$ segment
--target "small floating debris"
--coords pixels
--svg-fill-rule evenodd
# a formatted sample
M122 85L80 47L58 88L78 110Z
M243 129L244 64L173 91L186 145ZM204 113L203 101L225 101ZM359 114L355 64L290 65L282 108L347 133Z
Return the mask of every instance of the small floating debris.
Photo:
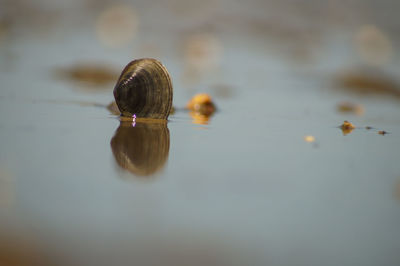
M340 127L343 133L343 135L346 135L352 132L356 127L350 122L346 120L345 120L341 126Z
M356 126L350 122L346 120L345 120L342 125L339 126L343 133L343 135L346 135L350 133L355 129L356 129ZM375 129L374 132L376 132L381 135L385 135L390 133L384 130L378 130L371 126L366 126L359 129L365 129L369 131Z
M352 113L358 115L363 115L364 113L364 109L362 105L356 104L349 102L342 102L337 105L337 110L342 113Z
M315 137L311 135L306 135L308 136L304 136L304 141L308 142L309 143L315 142Z
M202 94L197 94L187 103L186 108L192 111L205 115L209 116L213 114L215 112L216 108L212 100L211 96L205 93L200 93Z
M208 124L210 118L215 111L216 109L215 105L212 100L211 96L205 93L199 93L201 94L197 94L186 104L186 109L190 110L190 113L189 113L193 120L193 123L198 124L202 124L204 125Z
M350 122L346 120L345 120L341 126L342 129L355 129L356 127Z
M303 137L303 140L308 143L312 144L312 147L317 148L319 147L319 145L316 141L316 138L314 136L310 135L307 135Z

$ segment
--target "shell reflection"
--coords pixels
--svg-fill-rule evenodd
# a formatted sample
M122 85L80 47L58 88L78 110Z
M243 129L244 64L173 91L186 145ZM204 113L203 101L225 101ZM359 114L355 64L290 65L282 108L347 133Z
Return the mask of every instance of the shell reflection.
M166 122L140 122L136 121L136 123L122 121L111 140L111 146L114 157L118 165L122 168L137 176L150 176L162 170L168 159L169 153L170 139L169 130Z

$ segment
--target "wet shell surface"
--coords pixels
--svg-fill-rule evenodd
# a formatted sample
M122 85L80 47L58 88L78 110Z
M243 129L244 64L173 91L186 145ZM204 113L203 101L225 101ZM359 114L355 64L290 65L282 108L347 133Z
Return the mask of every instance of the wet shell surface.
M127 116L129 117L135 115L138 117L160 119L167 119L171 110L173 94L173 89L170 77L167 69L157 60L148 58L131 61L124 69L121 74L113 91L116 102L122 116Z

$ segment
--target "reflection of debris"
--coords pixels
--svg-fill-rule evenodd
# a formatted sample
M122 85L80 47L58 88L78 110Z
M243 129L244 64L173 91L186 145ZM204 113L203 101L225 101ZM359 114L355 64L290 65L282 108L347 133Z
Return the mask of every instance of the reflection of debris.
M380 30L380 29L373 25L365 25L355 34L355 43L356 49L359 54L361 58L366 64L371 65L382 65L388 62L391 58L393 51L392 44L388 36Z
M383 135L387 134L389 132L383 131L385 130L382 130L378 131L378 134Z
M188 103L187 102L186 108L193 111L204 115L208 115L208 116L214 113L216 109L211 97L207 94L203 93L195 95Z
M345 120L341 126L340 127L343 133L343 135L346 135L350 133L356 128L353 124L346 120Z
M342 102L337 105L337 109L339 112L346 113L353 113L357 115L361 115L364 114L364 109L362 105L356 104L349 102Z
M341 128L344 136L349 134L355 129L352 128Z
M129 43L133 38L136 35L138 22L138 18L134 9L129 6L123 5L115 5L103 11L99 16L97 20L96 28L98 37L102 44L112 47L120 47L125 45Z
M68 68L56 70L56 75L62 78L64 78L91 86L100 86L115 82L117 80L118 76L117 72L104 65L90 64L77 64L79 65L72 66Z
M395 96L400 98L400 87L398 83L394 80L380 73L369 71L360 71L356 72L347 72L342 74L338 76L337 81L339 86L351 92L363 94L383 94Z
M211 116L210 115L206 115L196 112L191 111L190 113L189 113L192 119L192 123L196 124L207 125L209 122Z
M315 141L315 137L310 135L306 135L308 136L304 136L304 141L311 143Z

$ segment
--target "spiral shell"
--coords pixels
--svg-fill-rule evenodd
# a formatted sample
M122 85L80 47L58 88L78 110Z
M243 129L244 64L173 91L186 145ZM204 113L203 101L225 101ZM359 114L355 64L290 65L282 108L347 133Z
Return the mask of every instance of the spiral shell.
M122 116L129 116L136 115L136 117L152 118L157 119L167 119L169 115L172 106L173 90L171 79L167 70L158 60L148 58L131 61L124 69L121 74L113 91L115 99Z

